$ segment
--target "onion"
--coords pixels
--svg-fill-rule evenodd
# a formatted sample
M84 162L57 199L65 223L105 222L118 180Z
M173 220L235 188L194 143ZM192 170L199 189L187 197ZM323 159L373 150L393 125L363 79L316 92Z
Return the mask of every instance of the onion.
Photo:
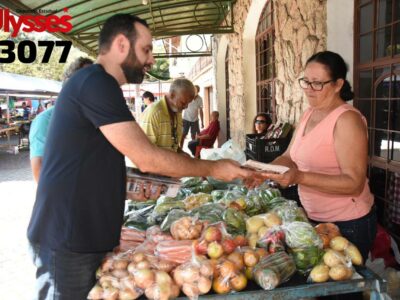
M124 270L116 269L111 272L111 274L115 277L120 279L125 277L129 276L129 274L127 270Z
M136 266L134 262L133 262L129 263L129 264L127 268L128 272L133 275L136 269Z
M146 257L144 253L135 253L133 256L133 261L137 263L142 261L145 260Z
M200 273L199 268L197 268L195 267L190 265L183 268L182 269L182 276L185 282L190 283L194 282L198 280L200 276Z
M136 268L140 270L141 269L149 269L150 267L150 263L148 261L144 260L142 261L141 261L136 264Z
M134 300L141 296L141 295L137 290L125 289L120 291L119 292L119 300Z
M103 261L101 265L101 269L103 272L107 272L111 270L113 266L113 263L114 261L112 257L106 257Z
M171 293L170 298L176 298L178 297L180 293L180 289L179 289L178 285L173 284L171 287Z
M113 268L115 269L124 270L127 268L129 262L126 260L115 260L113 264Z
M198 281L198 289L200 293L201 294L205 294L209 292L211 288L212 284L211 280L205 277L201 276Z
M129 277L122 278L120 281L120 285L121 289L128 289L135 290L136 288L136 284L133 276L127 276Z
M172 280L170 276L166 272L162 271L156 271L156 281L158 285L164 284L164 283L168 285L172 284Z
M109 287L111 288L104 289L103 298L103 299L108 300L117 300L118 298L118 289L113 287Z
M106 288L112 287L119 288L119 283L118 279L113 276L109 275L102 275L104 276L100 277L99 282L101 286L101 287Z
M199 289L195 285L187 283L184 283L182 287L182 290L185 295L192 299L200 294Z
M173 277L178 286L182 286L184 282L184 279L182 275L182 270L179 268L177 268L173 273Z
M213 273L213 268L211 264L207 261L208 262L202 262L202 264L200 270L201 275L208 277L212 275Z
M99 300L103 298L103 288L101 286L97 285L95 285L90 291L88 295L88 299L95 300Z
M150 286L154 284L155 277L153 271L152 271L149 269L141 269L143 270L139 270L135 271L134 275L134 279L136 284L139 288L146 289L150 287Z

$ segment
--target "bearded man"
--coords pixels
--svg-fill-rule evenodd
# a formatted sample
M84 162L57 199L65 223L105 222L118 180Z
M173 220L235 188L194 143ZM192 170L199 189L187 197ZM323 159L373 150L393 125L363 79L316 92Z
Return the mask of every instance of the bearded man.
M146 22L139 18L128 14L119 14L111 17L103 25L99 38L99 52L97 63L83 69L72 76L62 88L55 106L46 144L36 198L28 230L28 236L33 260L36 267L36 286L35 299L70 300L86 300L89 291L96 281L95 273L105 255L119 244L126 192L126 169L124 161L124 154L142 171L175 177L190 176L211 176L221 180L230 181L237 178L252 180L257 173L242 168L236 163L230 160L210 161L195 160L155 146L149 140L135 121L127 106L120 86L126 83L140 83L154 62L152 51L152 36Z
M193 99L195 94L195 88L192 83L192 82L186 79L177 79L172 82L168 94L162 99L147 109L144 114L141 121L141 127L152 143L159 147L181 153L184 153L180 147L180 143L182 136L182 111L186 108Z

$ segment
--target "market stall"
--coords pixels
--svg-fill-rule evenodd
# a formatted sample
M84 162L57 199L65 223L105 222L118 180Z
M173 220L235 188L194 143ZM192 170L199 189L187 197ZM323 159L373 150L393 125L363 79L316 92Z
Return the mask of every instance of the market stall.
M125 221L121 234L120 245L103 262L96 273L98 281L90 293L88 299L184 299L184 297L206 299L293 299L363 292L370 292L370 299L378 299L386 290L386 282L363 265L362 258L357 248L341 235L336 225L329 223L311 224L297 202L282 197L281 191L266 183L254 189L248 189L238 182L224 183L211 178L190 178L181 178L178 194L168 196L162 195L157 199L144 202L128 201L126 206ZM163 184L162 179L158 179L157 183Z

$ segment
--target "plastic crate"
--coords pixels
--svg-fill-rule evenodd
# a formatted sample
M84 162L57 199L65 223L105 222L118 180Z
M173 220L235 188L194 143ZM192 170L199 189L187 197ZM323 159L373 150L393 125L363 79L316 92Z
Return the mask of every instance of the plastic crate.
M247 134L246 137L246 155L247 159L250 159L266 163L273 161L277 157L285 152L289 144L291 139L291 135L285 138L277 139L261 139L262 134Z

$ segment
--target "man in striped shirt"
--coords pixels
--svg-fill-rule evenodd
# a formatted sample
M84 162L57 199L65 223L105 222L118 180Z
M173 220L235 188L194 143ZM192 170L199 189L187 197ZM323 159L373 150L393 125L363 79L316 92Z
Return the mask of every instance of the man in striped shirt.
M171 84L169 92L164 98L150 106L144 113L141 123L141 127L152 143L159 147L177 152L183 152L179 145L182 137L182 112L194 98L195 94L195 89L191 81L184 79L177 79Z

